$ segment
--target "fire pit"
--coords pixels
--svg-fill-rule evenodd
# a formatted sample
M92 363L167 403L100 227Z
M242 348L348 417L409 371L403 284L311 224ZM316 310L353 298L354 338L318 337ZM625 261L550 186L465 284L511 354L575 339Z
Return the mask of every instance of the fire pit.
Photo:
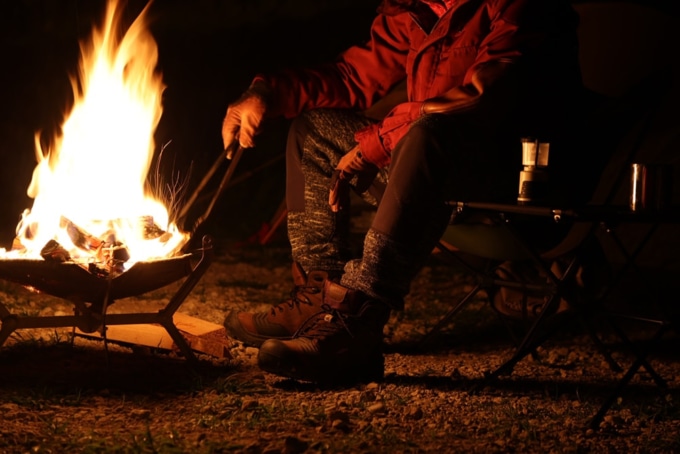
M136 263L127 271L115 277L103 278L93 275L74 262L57 263L35 260L0 260L0 277L7 280L65 299L73 303L75 316L25 316L11 313L0 300L0 346L16 329L37 328L76 327L87 334L98 330L105 336L106 325L158 324L164 327L186 359L195 360L194 353L174 323L173 315L210 265L213 256L211 239L205 236L200 251L166 259ZM183 278L184 282L162 310L149 312L107 314L106 310L115 300L142 294L168 285Z

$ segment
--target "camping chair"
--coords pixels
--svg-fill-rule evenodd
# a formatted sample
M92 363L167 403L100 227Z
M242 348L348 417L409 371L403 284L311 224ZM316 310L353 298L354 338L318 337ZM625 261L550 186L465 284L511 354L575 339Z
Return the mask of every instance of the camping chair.
M627 180L628 171L652 115L670 85L670 78L654 74L654 85L645 80L623 97L607 101L595 111L594 119L598 120L584 136L595 139L589 143L607 151L608 161L589 203L583 206L569 207L544 205L538 206L467 201L449 201L454 210L451 222L437 248L464 266L476 278L476 284L469 293L455 303L421 341L421 346L427 345L476 294L485 290L494 309L504 313L514 327L521 325L523 333L511 357L486 376L490 379L511 374L516 364L530 354L536 357L536 349L572 321L580 321L614 372L623 370L597 335L594 322L602 316L624 342L633 348L632 343L615 321L615 316L604 309L604 302L615 282L610 279L603 281L596 271L604 269L605 257L599 247L601 227L607 227L618 222L646 222L645 216L616 206L613 201ZM596 427L621 390L640 367L645 368L660 387L664 382L645 359L649 349L633 349L636 358L612 394L605 402L591 422ZM521 295L515 306L503 305L502 292ZM525 273L515 273L506 265L515 263L534 271L530 279ZM537 242L535 232L551 232L549 240ZM655 338L667 330L667 324L657 319L651 321L661 324ZM632 135L635 143L622 149L622 139ZM677 215L652 219L653 222L673 222ZM649 92L649 86L658 87L654 93ZM629 262L635 257L628 255Z

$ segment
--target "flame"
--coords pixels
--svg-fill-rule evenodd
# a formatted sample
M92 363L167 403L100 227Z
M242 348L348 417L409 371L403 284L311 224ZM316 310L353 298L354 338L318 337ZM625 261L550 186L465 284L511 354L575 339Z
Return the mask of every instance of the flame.
M102 260L101 248L124 247L129 255L125 267L138 261L162 258L175 254L188 241L188 234L183 232L171 221L167 208L153 194L146 181L155 149L153 136L162 114L161 98L165 87L156 68L158 56L157 46L146 26L147 5L120 39L119 35L121 14L115 0L109 0L102 28L94 28L90 43L82 43L78 78L71 78L75 104L63 124L61 136L55 138L53 149L42 150L36 135L36 154L38 162L27 192L34 199L32 208L25 210L18 226L15 244L20 243L20 247L8 252L3 250L1 256L31 258L40 258L42 249L49 243L58 243L72 260L86 262Z

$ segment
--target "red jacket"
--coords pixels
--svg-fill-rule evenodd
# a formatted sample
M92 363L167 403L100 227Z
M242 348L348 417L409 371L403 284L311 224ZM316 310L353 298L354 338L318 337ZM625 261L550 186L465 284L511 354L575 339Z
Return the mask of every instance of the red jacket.
M577 17L567 1L555 0L460 0L439 19L422 4L418 11L391 14L381 13L374 19L368 42L345 50L334 62L314 68L291 69L270 75L260 75L274 90L271 115L296 116L303 111L314 108L346 108L367 109L405 78L408 101L394 107L382 121L357 133L355 137L366 159L381 167L389 163L392 148L406 132L410 124L422 114L423 101L429 100L426 113L459 114L475 110L493 127L518 134L544 135L566 120L555 115L564 117L576 92L581 86L576 35Z

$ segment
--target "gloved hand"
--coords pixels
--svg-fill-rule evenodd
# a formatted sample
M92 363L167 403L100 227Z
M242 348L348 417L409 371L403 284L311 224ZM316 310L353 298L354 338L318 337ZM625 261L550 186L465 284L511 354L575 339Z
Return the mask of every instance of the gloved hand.
M222 137L225 150L237 139L243 148L251 148L255 146L254 136L260 132L262 122L267 112L271 90L263 81L256 81L242 94L240 98L228 106L222 128Z
M329 203L333 212L337 212L345 208L349 202L350 181L356 176L355 189L358 193L362 193L366 191L374 180L378 172L378 167L364 159L358 144L341 158L332 177L329 198Z

